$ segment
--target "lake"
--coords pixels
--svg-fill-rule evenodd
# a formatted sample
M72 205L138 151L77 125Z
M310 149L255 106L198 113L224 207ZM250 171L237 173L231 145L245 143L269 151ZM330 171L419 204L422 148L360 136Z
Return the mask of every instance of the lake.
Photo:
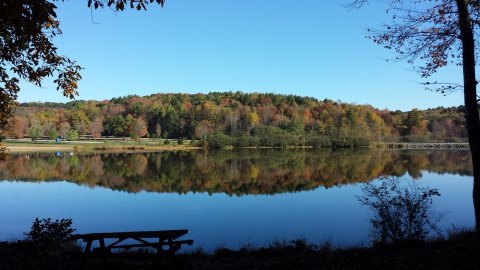
M32 153L12 154L9 160L0 163L0 240L21 239L35 218L71 218L78 233L114 231L177 229L189 229L188 237L196 242L190 249L201 247L208 251L223 247L235 249L244 246L265 246L277 241L288 241L300 238L317 244L329 241L335 246L365 245L370 243L370 211L360 204L356 196L362 196L362 186L366 183L384 181L386 176L398 177L401 181L440 190L441 196L434 199L434 211L442 215L440 227L445 230L452 227L474 227L472 195L473 179L469 151L416 150L286 150L258 149L250 150L208 152L198 151L138 153Z

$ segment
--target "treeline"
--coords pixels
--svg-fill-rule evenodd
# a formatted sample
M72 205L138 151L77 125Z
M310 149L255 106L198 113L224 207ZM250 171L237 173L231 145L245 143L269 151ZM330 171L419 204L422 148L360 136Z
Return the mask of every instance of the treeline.
M146 191L155 192L170 192L183 194L192 192L225 193L231 195L260 194L273 194L309 190L321 187L331 187L371 181L383 176L403 176L407 174L413 178L420 178L423 172L443 173L472 176L472 171L469 151L391 151L362 149L354 150L336 150L326 149L318 151L306 150L251 150L246 151L209 151L208 156L202 151L189 151L154 153L79 153L74 155L64 154L58 156L54 153L12 154L8 160L0 162L0 179L28 181L57 181L67 179L71 182L92 187L101 186L116 190L132 192Z
M466 135L463 107L439 108L426 110L398 111L380 110L368 105L358 105L291 95L232 92L216 93L205 94L156 94L144 97L136 96L119 97L104 101L75 101L67 103L24 103L17 108L6 133L9 137L16 138L30 137L34 140L40 137L61 138L74 141L84 134L96 140L102 136L127 137L137 140L143 137L199 140L202 145L217 148L228 146L244 147L253 146L267 146L282 147L292 145L306 145L316 147L329 147L362 146L384 141L401 141L418 142L431 141L454 142L465 141Z

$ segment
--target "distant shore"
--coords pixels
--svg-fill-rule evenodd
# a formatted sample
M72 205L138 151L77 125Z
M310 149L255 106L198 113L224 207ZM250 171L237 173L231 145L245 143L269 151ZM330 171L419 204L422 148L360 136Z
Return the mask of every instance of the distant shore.
M34 142L24 139L22 140L6 140L4 144L6 145L10 153L35 152L58 152L79 151L83 152L96 151L121 152L165 151L183 151L203 149L203 148L189 143L178 144L176 140L168 140L167 144L158 141L144 140L139 142L137 141L119 139L116 141L109 141L107 142L100 140L57 142L50 140L41 140ZM365 148L392 149L416 149L460 150L469 150L468 143L440 143L436 142L428 143L413 143L397 142L393 143L382 142ZM277 147L265 147L260 146L256 147L240 147L247 149L279 148ZM303 148L301 149L313 148L306 146L293 146L285 148ZM225 147L225 149L231 150L235 147Z
M123 152L142 151L180 151L200 149L202 148L185 144L172 143L168 144L152 143L129 141L122 141L105 143L102 141L82 141L62 142L58 143L51 141L39 141L35 143L27 141L6 141L5 143L10 153L33 152L69 152L78 151L86 152L93 151L108 151L115 152L119 151Z

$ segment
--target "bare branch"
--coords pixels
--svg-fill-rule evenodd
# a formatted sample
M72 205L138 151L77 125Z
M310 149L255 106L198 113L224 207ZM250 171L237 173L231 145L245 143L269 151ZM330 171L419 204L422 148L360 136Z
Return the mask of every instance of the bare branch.
M462 84L454 83L432 82L425 82L420 84L424 85L426 90L443 94L445 96L452 93L456 92L460 90L463 90L463 86Z

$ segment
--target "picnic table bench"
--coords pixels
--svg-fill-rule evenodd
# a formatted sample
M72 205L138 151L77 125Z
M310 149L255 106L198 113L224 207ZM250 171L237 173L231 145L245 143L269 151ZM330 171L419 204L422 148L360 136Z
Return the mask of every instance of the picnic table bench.
M185 244L192 245L194 240L177 240L182 236L186 235L189 231L186 229L182 229L180 230L141 231L123 232L89 233L87 234L80 234L72 236L72 240L81 240L86 243L86 244L83 254L85 258L94 255L99 255L103 257L113 254L111 249L120 249L127 250L133 248L151 248L156 250L156 255L159 257L166 255L172 256ZM92 244L96 241L98 241L100 247L92 248ZM111 243L106 243L105 239L110 239ZM125 243L126 239L135 243Z

